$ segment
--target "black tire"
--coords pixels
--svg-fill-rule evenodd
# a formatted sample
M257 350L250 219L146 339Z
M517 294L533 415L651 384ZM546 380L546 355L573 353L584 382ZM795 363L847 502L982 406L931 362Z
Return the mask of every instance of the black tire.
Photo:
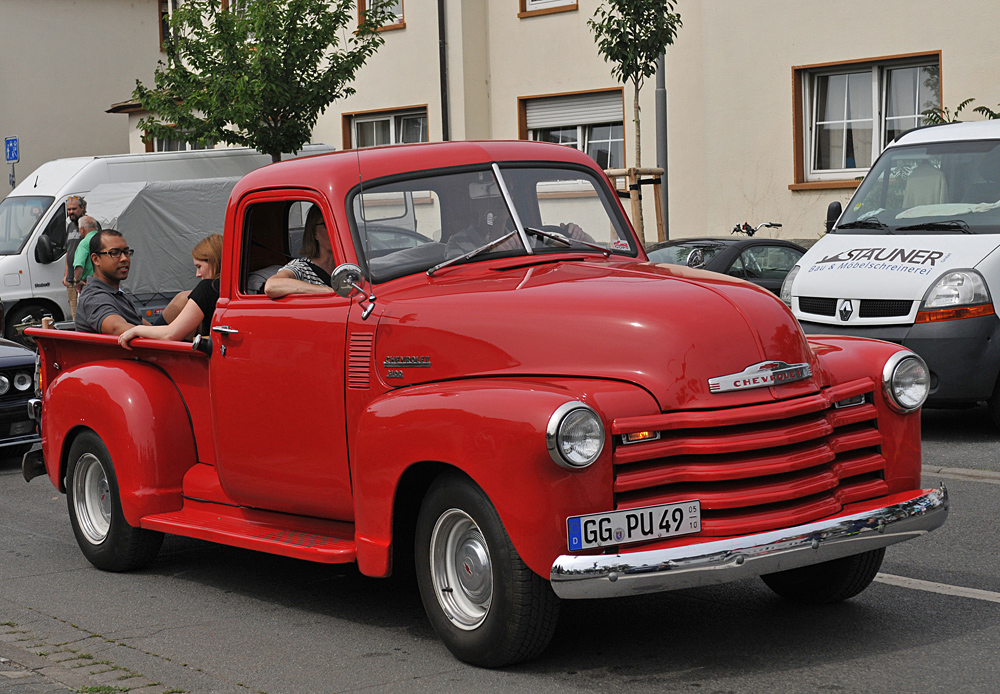
M94 432L88 431L78 435L70 448L66 480L67 501L72 527L78 543L85 557L98 569L115 572L134 570L148 565L155 559L163 540L163 533L132 527L126 521L122 510L117 480L112 460L104 443Z
M875 578L881 566L885 552L885 547L860 554L801 568L760 576L765 584L780 596L793 602L818 605L835 603L849 599L861 593Z
M418 587L425 610L434 629L450 651L462 661L482 667L500 667L533 658L542 652L551 640L558 619L559 601L548 582L529 569L517 554L493 506L483 491L465 476L447 473L436 480L424 498L417 521L415 537L415 563ZM462 575L458 571L459 564L466 571Z

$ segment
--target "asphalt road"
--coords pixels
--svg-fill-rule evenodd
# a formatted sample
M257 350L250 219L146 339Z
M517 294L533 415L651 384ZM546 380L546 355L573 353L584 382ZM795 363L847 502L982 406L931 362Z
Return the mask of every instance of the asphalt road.
M710 588L617 600L564 602L558 631L550 648L534 662L498 671L474 669L454 660L437 640L425 618L415 588L406 582L368 579L351 567L323 566L180 538L168 538L156 563L146 571L113 575L92 569L75 546L64 499L43 477L25 484L15 463L0 463L0 693L87 691L268 693L331 692L703 692L996 692L1000 684L1000 555L994 551L1000 526L1000 476L980 478L951 468L998 470L998 435L988 429L982 411L925 413L925 470L949 469L925 475L925 486L945 482L951 495L951 514L945 526L929 536L889 548L880 579L856 599L828 608L801 608L781 601L756 579Z

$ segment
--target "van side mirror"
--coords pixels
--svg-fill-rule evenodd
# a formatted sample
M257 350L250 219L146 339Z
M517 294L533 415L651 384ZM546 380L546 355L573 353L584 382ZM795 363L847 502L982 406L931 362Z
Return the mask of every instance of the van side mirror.
M34 252L35 261L41 264L48 264L54 262L54 252L51 238L47 234L42 234L38 239Z
M826 223L826 233L830 233L832 231L833 227L842 214L842 206L839 200L830 203L827 210Z

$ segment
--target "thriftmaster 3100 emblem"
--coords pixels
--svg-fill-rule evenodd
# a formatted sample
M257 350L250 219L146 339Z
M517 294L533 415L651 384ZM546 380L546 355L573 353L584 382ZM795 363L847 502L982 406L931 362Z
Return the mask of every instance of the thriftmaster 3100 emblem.
M795 364L791 365L781 361L766 361L747 367L743 372L708 379L710 393L715 393L750 389L783 384L805 379L811 377L811 369L808 363Z

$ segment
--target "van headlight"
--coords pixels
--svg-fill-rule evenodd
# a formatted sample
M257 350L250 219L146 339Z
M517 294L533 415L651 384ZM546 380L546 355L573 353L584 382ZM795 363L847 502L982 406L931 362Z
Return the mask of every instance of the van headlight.
M785 304L791 308L792 302L792 284L801 267L799 265L795 265L786 276L783 282L780 290L779 297Z
M943 309L976 304L982 304L990 302L990 295L983 277L977 271L969 269L947 272L934 283L925 295L921 310L934 309Z
M905 350L894 354L885 364L882 375L883 389L889 404L895 411L902 413L914 412L922 406L926 400L930 390L930 374L925 362L915 354Z
M546 445L550 455L556 464L566 469L577 470L587 467L596 461L603 449L605 437L604 427L600 418L593 409L578 400L561 405L550 417L546 432Z

